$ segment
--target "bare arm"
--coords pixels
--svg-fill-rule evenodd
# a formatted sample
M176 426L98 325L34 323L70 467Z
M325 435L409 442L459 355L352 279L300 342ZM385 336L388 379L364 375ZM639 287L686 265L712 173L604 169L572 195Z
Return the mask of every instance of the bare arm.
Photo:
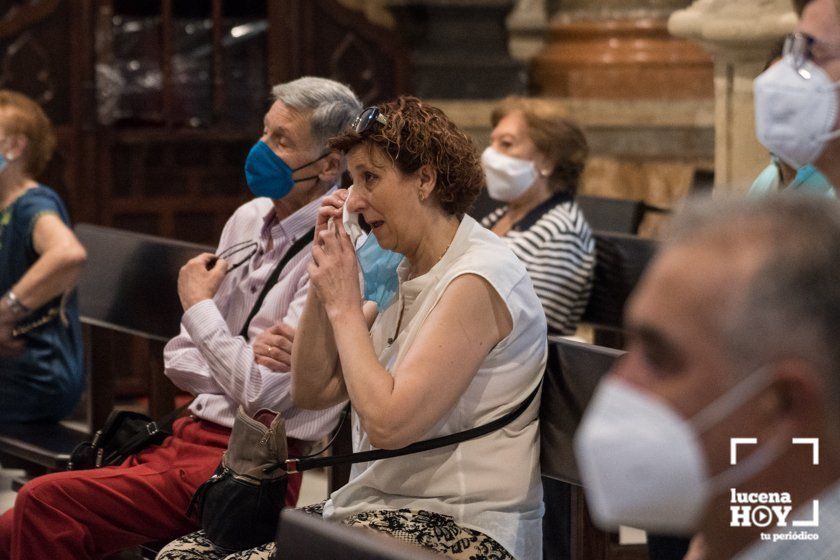
M87 257L86 252L73 233L56 214L46 213L38 217L35 223L32 236L34 249L40 256L20 279L11 289L23 305L34 310L56 297L72 289L76 284ZM0 306L0 316L7 311Z
M457 403L492 348L510 332L512 323L509 312L497 292L481 277L467 273L452 281L422 326L414 342L393 375L379 364L369 339L363 344L361 322L353 313L341 313L331 317L334 327L348 394L373 446L380 448L399 448L419 440Z
M417 336L396 371L390 372L378 362L359 301L355 256L349 239L341 227L333 234L329 232L321 237L323 245L313 247L313 263L310 268L312 288L322 302L334 335L347 393L373 446L381 448L398 448L418 440L455 405L494 346L512 330L512 320L503 299L488 282L475 274L463 274L452 281L424 322Z
M292 352L292 397L297 407L308 409L323 409L348 399L348 395L344 381L332 327L323 306L314 291L310 290L294 341ZM362 313L366 335L369 340L369 329L376 315L376 305L369 303L364 306Z

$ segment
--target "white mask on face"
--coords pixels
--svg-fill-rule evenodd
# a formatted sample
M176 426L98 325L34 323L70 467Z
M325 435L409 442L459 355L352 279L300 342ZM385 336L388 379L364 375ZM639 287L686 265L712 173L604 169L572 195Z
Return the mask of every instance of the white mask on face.
M827 142L840 136L840 130L833 130L838 114L838 95L836 90L840 87L840 82L834 83L822 68L807 60L798 73L789 57L785 57L756 78L754 82L756 133L762 144L791 166L798 168L815 161L824 150ZM800 74L809 75L811 79L806 79Z
M768 443L735 466L710 479L699 436L733 412L742 404L765 388L773 379L766 370L762 369L751 374L688 421L662 401L617 378L610 377L600 384L575 437L575 452L593 519L603 528L613 530L622 525L683 535L693 534L704 514L709 499L733 485L750 478L768 466L782 451L782 438Z
M482 155L481 160L484 169L488 193L493 199L505 202L514 200L523 194L536 180L538 174L532 161L515 158L503 154L491 147L487 147Z

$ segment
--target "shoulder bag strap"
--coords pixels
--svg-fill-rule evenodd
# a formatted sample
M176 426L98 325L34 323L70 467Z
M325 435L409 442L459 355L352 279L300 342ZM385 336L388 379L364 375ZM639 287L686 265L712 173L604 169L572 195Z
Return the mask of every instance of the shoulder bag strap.
M256 302L252 308L243 326L240 331L239 335L249 341L248 330L251 322L261 307L268 293L276 283L283 269L290 260L295 256L314 238L314 227L302 236L288 249L271 274L265 284Z
M495 420L472 429L415 443L399 449L391 450L376 450L329 457L289 459L282 463L271 466L263 470L267 473L272 472L278 468L285 467L288 473L293 473L337 464L366 462L416 453L440 448L483 436L504 427L522 414L532 402L540 388L540 383L536 388L512 411Z

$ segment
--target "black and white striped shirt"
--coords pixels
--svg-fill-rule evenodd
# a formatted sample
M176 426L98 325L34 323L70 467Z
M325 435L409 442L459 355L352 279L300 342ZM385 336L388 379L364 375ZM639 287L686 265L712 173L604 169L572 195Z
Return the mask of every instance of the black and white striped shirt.
M595 245L591 230L582 212L568 193L557 193L549 199L536 207L512 227L503 238L526 267L545 312L550 334L572 335L585 308L590 294L595 263ZM508 210L506 205L488 214L480 223L490 230Z

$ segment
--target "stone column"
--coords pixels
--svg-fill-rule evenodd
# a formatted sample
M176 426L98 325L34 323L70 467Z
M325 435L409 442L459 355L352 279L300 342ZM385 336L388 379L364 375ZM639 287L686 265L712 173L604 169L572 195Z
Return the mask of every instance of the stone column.
M542 49L546 40L548 22L546 0L518 0L516 6L506 21L510 37L509 46L511 55L518 60L528 61Z
M675 12L669 20L669 30L674 35L698 41L714 54L715 122L715 187L717 191L744 192L769 160L767 151L758 141L755 135L752 84L753 80L762 70L775 43L795 26L796 19L789 0L698 0L688 8Z

